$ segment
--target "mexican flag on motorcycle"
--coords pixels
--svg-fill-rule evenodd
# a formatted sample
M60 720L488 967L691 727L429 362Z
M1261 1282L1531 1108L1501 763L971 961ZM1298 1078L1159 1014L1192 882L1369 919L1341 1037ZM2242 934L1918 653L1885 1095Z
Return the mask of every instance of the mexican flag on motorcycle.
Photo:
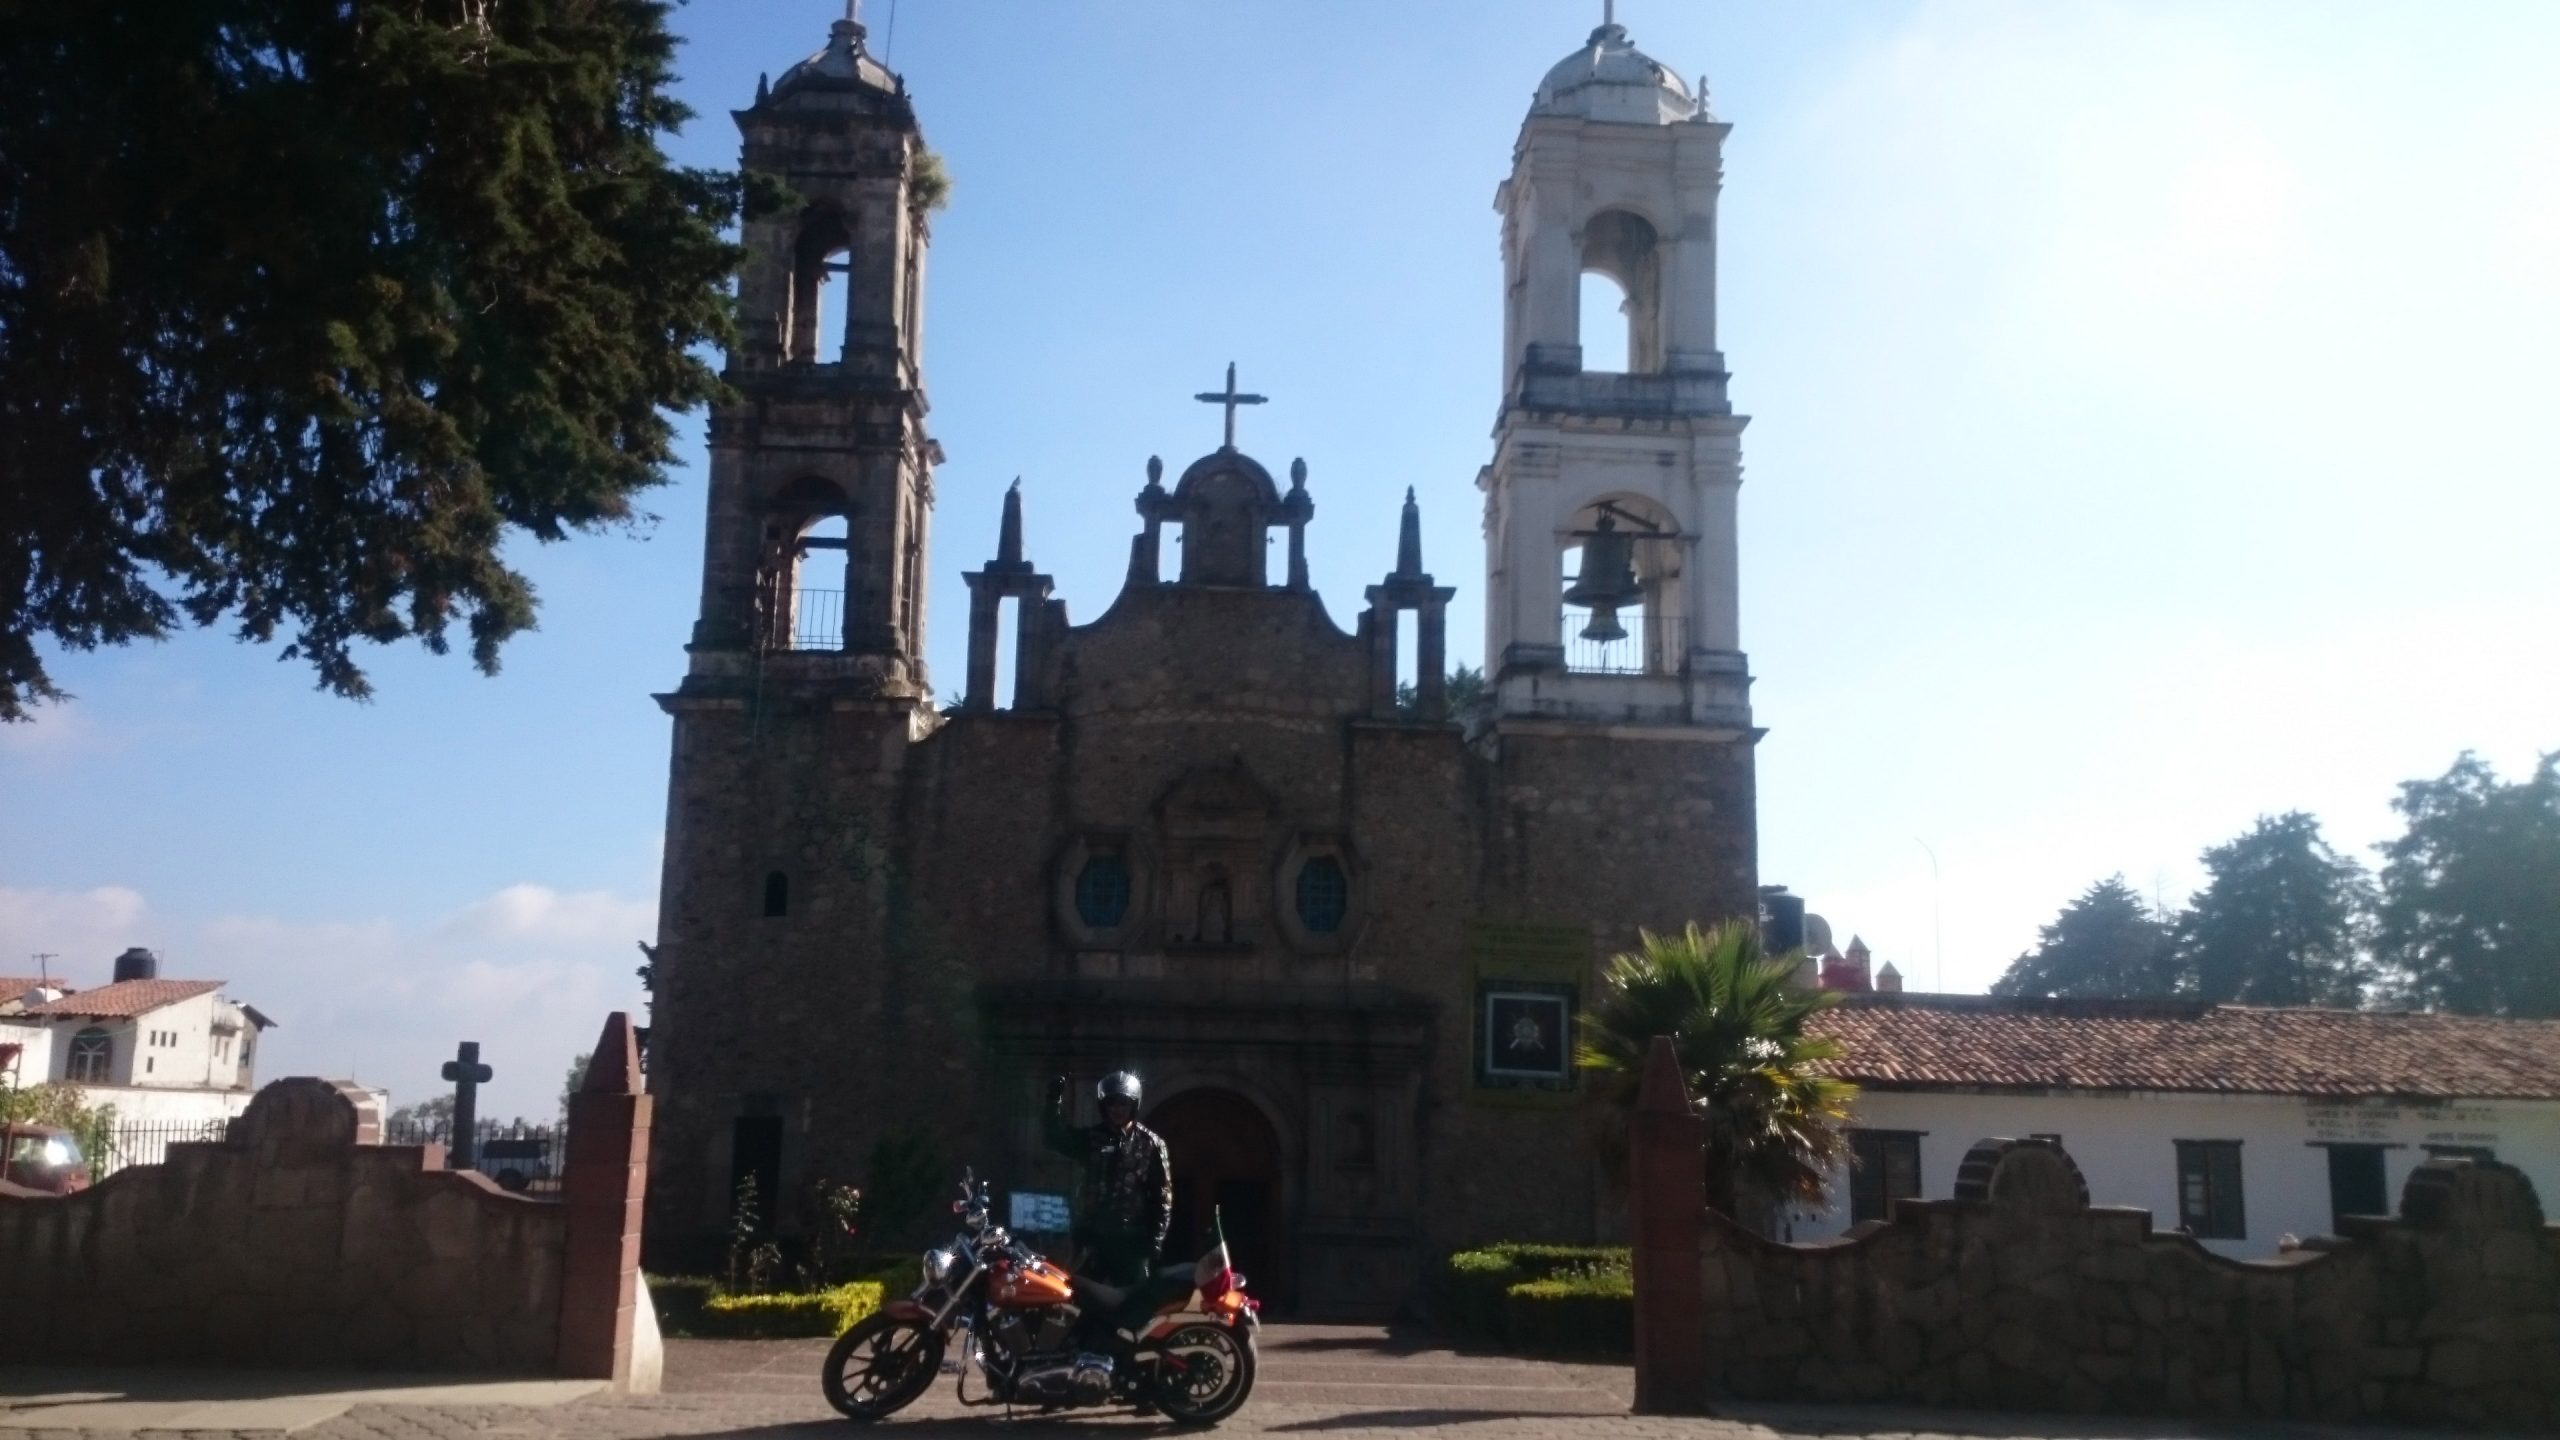
M1195 1285L1209 1298L1213 1299L1231 1290L1235 1279L1223 1227L1222 1210L1213 1208L1212 1234L1214 1245L1197 1262L1194 1273Z

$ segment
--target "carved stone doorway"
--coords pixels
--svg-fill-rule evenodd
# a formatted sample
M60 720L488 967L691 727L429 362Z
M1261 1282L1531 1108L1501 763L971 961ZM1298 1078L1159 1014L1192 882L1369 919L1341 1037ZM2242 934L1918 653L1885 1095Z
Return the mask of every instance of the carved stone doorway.
M1146 1123L1166 1140L1171 1154L1174 1189L1173 1213L1165 1250L1167 1261L1192 1261L1209 1248L1213 1216L1221 1216L1234 1267L1247 1277L1249 1291L1276 1312L1295 1308L1296 1288L1283 1212L1285 1192L1280 1139L1258 1106L1227 1089L1194 1089L1169 1098L1146 1117Z

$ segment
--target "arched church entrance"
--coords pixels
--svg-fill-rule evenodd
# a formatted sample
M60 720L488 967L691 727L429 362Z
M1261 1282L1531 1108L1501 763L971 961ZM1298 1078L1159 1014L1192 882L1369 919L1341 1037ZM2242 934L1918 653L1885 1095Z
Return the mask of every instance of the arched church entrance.
M1221 1216L1233 1263L1247 1278L1250 1290L1274 1310L1294 1307L1296 1286L1287 1258L1281 1147L1276 1131L1257 1105L1230 1090L1195 1089L1170 1097L1146 1117L1146 1123L1165 1139L1171 1154L1174 1190L1173 1212L1165 1249L1167 1260L1192 1260L1209 1248L1213 1216Z

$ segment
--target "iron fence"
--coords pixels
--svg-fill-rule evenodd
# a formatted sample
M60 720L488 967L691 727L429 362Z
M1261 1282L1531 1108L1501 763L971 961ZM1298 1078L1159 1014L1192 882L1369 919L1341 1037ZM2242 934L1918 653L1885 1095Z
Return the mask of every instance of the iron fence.
M523 1193L542 1194L557 1192L566 1161L566 1126L485 1121L475 1125L474 1166L506 1188ZM119 1126L110 1131L104 1152L88 1156L93 1181L130 1166L163 1163L170 1143L224 1140L230 1121L217 1119L207 1121ZM400 1145L436 1144L445 1147L449 1163L461 1164L451 1124L422 1124L396 1118L384 1125L380 1143Z
M519 1122L480 1121L474 1128L474 1143L467 1158L457 1145L451 1123L420 1124L396 1117L385 1124L382 1143L402 1145L436 1144L445 1148L450 1166L476 1168L505 1188L521 1193L556 1194L566 1163L567 1134L565 1125L530 1125Z
M1620 638L1605 640L1587 639L1581 632L1588 625L1591 612L1569 608L1564 615L1567 671L1577 673L1633 675L1678 675L1686 662L1685 626L1681 617L1649 615L1637 608L1617 611L1617 621L1626 633Z
M770 651L835 651L844 648L844 592L838 589L768 590L761 599L763 612L759 617L762 645Z
M93 1181L128 1166L160 1164L165 1158L167 1146L173 1142L220 1141L227 1135L228 1118L211 1120L116 1126L108 1132L104 1153L87 1156Z

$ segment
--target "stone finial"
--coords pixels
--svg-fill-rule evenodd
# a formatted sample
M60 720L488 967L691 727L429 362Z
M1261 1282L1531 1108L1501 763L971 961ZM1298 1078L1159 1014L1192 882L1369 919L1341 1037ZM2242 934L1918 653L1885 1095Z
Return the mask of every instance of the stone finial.
M1993 1138L1976 1142L1960 1164L1953 1197L1959 1200L1992 1203L2047 1215L2070 1215L2090 1208L2090 1194L2084 1175L2060 1144L2054 1140Z
M608 1014L596 1045L580 1093L630 1095L640 1093L641 1072L635 1035L627 1013L618 1011Z
M1162 493L1161 478L1164 466L1160 456L1151 455L1146 463L1147 488L1151 491Z
M1018 475L1005 495L1001 514L999 543L996 564L1000 568L1018 568L1023 562L1021 481Z
M1290 469L1291 488L1293 492L1305 490L1308 468L1303 457L1293 459Z
M325 1080L313 1077L288 1077L273 1081L259 1091L243 1114L229 1123L227 1141L270 1155L303 1154L347 1149L357 1145L379 1143L381 1117L374 1095L351 1082Z
M770 94L769 74L760 71L755 98L755 104L760 107L768 101Z
M1640 1080L1637 1113L1690 1115L1692 1106L1673 1040L1668 1036L1655 1036L1650 1040Z
M2434 1157L2414 1168L2403 1187L2400 1215L2410 1223L2424 1229L2510 1230L2541 1232L2546 1221L2536 1190L2523 1172L2507 1162L2456 1157Z
M1415 489L1409 485L1401 513L1396 576L1403 578L1420 578L1423 574L1419 512Z

